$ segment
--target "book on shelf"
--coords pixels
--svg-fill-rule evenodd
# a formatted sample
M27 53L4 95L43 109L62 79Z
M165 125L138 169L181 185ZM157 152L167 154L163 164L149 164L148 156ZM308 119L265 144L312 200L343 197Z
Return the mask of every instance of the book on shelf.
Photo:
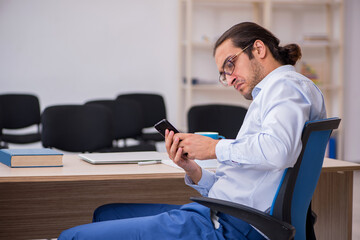
M13 168L30 167L62 167L63 165L62 159L63 153L57 151L52 149L46 148L42 148L38 149L0 149L0 162L8 166Z

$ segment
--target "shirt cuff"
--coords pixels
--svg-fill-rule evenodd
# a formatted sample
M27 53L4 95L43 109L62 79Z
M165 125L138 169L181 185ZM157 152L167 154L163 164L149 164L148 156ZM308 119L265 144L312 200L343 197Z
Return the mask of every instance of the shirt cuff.
M202 196L207 196L210 189L214 183L215 183L216 179L215 173L208 171L202 168L202 176L198 184L195 184L187 174L185 176L185 184L193 188L199 192Z

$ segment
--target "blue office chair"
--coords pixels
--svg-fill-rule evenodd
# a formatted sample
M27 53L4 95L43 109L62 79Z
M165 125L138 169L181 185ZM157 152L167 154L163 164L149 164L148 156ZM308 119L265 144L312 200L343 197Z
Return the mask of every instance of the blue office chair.
M328 119L306 122L302 136L302 150L294 167L286 169L278 189L269 213L264 212L239 204L227 201L205 197L191 197L192 200L208 207L216 211L222 212L244 220L259 230L270 239L283 240L296 239L294 240L315 239L313 231L313 223L309 223L313 220L310 203L319 178L328 141L333 130L338 128L341 119L337 118Z

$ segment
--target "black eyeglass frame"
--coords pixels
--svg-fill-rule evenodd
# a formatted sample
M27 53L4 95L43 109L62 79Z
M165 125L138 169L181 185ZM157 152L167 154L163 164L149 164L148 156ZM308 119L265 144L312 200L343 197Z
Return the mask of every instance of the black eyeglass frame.
M228 85L227 81L226 76L228 76L232 75L235 69L235 64L234 60L242 53L254 43L252 43L248 45L240 51L234 55L230 57L226 60L225 61L222 67L223 71L221 72L220 73L219 77L219 81L222 85L227 86L229 86ZM230 66L226 68L229 70L230 68L230 71L226 71L225 68L225 67L228 63Z

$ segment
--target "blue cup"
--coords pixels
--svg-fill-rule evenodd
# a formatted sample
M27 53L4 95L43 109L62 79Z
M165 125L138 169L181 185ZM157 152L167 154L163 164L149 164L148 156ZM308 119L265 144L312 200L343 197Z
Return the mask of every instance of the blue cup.
M226 137L219 135L219 133L217 132L195 132L195 134L198 134L203 136L210 137L210 138L218 140L219 139L223 139Z

